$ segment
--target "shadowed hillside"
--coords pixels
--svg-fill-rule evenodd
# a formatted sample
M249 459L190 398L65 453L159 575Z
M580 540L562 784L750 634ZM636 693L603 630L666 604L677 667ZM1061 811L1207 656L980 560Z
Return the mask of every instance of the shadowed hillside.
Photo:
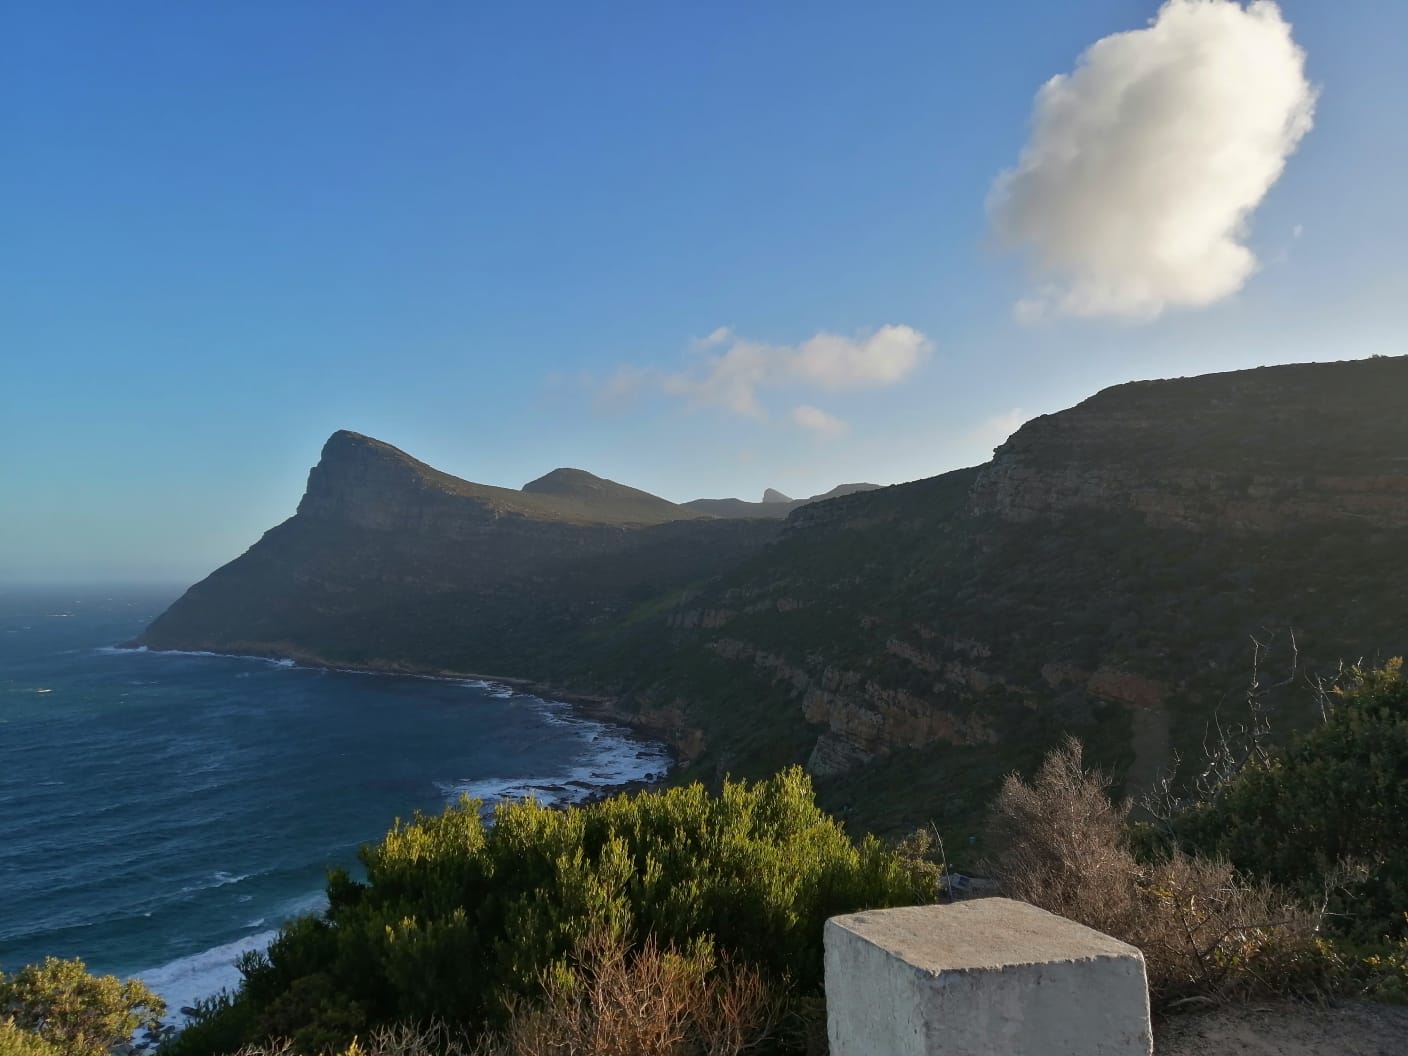
M1408 358L1280 367L1115 387L1069 410L1030 421L979 468L800 506L782 524L766 520L642 521L670 504L574 470L550 474L544 489L523 494L459 482L366 438L333 437L296 516L190 592L146 632L149 645L258 651L409 668L447 668L529 678L613 698L615 713L674 742L686 776L755 775L801 761L818 777L824 801L856 823L890 828L932 817L965 833L1002 772L1033 763L1063 730L1080 732L1098 758L1148 782L1176 749L1195 752L1214 708L1234 709L1249 674L1252 636L1274 640L1268 662L1284 675L1294 630L1303 671L1406 651L1408 624L1396 575L1408 529ZM1308 722L1308 694L1288 692L1278 724Z

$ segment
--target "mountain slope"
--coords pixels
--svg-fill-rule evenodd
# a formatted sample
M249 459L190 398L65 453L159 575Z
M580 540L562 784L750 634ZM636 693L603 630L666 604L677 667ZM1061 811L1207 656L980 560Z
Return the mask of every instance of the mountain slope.
M668 615L656 643L638 643L636 652L660 661L627 682L626 704L690 748L689 771L706 776L807 760L831 806L870 826L948 817L969 826L992 783L1011 767L1030 765L1062 731L1076 731L1135 786L1153 782L1175 750L1197 759L1214 709L1234 723L1251 670L1252 636L1273 644L1266 662L1277 681L1290 671L1294 633L1301 671L1332 672L1341 659L1397 655L1408 649L1408 618L1397 572L1408 537L1408 358L1274 368L1114 387L1069 410L1029 422L982 467L805 507L790 515L783 538ZM1275 723L1283 729L1313 720L1312 693L1302 684L1278 694Z
M817 774L825 802L858 825L887 828L934 819L956 834L971 834L993 783L1011 768L1030 765L1065 730L1082 735L1096 757L1141 785L1153 780L1175 750L1195 754L1214 709L1233 720L1250 671L1252 636L1273 643L1266 662L1285 675L1293 631L1302 672L1408 651L1408 621L1398 572L1408 535L1408 358L1271 368L1113 387L1068 410L1027 423L983 467L799 506L785 520L700 520L629 526L510 506L510 502L587 502L567 480L568 497L443 484L418 467L371 491L354 488L381 454L315 470L298 515L190 592L146 632L149 644L264 651L411 668L441 667L529 677L612 697L617 715L672 740L682 754L681 776L757 775L798 760ZM1302 687L1279 694L1277 725L1312 721L1311 695Z
M600 621L620 617L664 586L710 577L727 562L776 534L776 526L710 520L642 492L573 471L558 471L522 492L476 484L437 471L389 445L354 433L338 432L328 440L295 516L266 533L249 551L191 588L143 634L141 641L156 648L196 648L305 657L311 660L423 670L442 667L508 672L571 648L573 637Z
M617 523L649 524L700 517L702 513L684 506L679 506L652 494L608 480L578 469L559 468L523 486L522 493L554 497L563 508L579 508L585 511L598 511L604 515L608 510Z

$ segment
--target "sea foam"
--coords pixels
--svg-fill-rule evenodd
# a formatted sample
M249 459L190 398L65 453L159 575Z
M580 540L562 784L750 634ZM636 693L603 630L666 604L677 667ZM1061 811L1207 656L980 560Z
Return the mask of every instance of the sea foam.
M179 958L163 965L133 973L167 1002L168 1013L163 1022L178 1027L188 1020L180 1010L225 991L234 992L242 979L236 965L239 958L248 952L265 950L278 934L277 928L256 932L200 952ZM280 921L304 915L323 912L327 905L325 893L319 891L291 900L279 908ZM258 918L245 926L255 929L264 924L266 918Z
M549 724L570 727L578 731L586 748L584 760L566 772L536 777L498 778L493 777L437 782L437 786L448 801L454 802L462 795L481 800L488 806L500 801L532 798L545 805L558 806L579 803L605 790L630 783L661 778L669 769L673 760L663 746L633 739L624 729L572 714L570 705L529 695L509 692L503 695L518 697L535 705L543 720Z

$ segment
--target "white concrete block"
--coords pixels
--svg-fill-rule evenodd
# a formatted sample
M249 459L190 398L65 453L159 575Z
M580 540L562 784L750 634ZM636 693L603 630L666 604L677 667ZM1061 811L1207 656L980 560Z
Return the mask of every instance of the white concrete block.
M952 904L870 911L832 918L825 926L825 982L830 1056L1149 1056L1153 1049L1144 961L1139 950L1094 930L1020 902L993 897Z

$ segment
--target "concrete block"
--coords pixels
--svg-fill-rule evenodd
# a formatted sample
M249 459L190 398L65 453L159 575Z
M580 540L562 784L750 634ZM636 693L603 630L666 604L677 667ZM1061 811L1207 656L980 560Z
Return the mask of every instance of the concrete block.
M1140 951L1107 935L1023 903L998 897L951 904L869 911L833 918L825 925L825 982L830 1056L1148 1056L1153 1050L1145 966Z

